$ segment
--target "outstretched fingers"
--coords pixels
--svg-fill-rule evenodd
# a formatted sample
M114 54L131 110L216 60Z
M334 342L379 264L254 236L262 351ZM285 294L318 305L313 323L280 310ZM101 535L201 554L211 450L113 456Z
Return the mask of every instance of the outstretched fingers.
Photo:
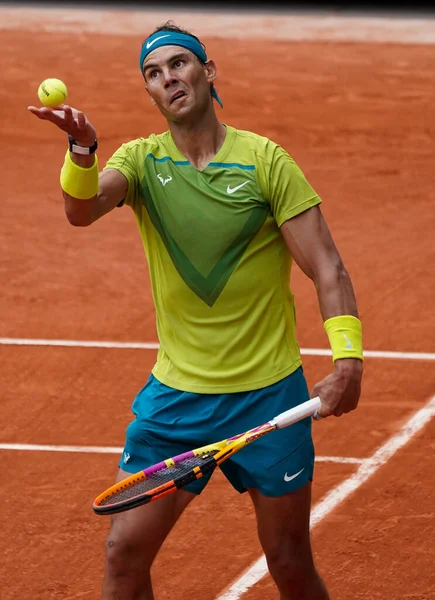
M77 115L79 114L84 115L80 112L68 105L61 105L52 111L55 113L56 118L59 118L61 122L64 127L61 127L67 131L72 132L73 129L77 127Z
M75 139L82 142L85 145L91 146L95 140L96 134L95 129L89 121L84 113L66 104L62 104L56 107L42 107L28 106L28 110L37 117L42 120L46 120L52 123L60 129L70 134Z
M28 110L33 114L39 118L45 120L50 120L50 113L53 112L50 108L43 107L39 108L34 106L27 106Z
M64 105L59 105L61 106L51 108L47 107L42 107L28 106L28 110L37 117L42 120L46 120L51 122L62 129L64 129L68 121L66 115L66 113Z
M81 112L78 112L76 116L76 120L78 129L81 130L81 131L85 129L87 124L87 119L85 115Z

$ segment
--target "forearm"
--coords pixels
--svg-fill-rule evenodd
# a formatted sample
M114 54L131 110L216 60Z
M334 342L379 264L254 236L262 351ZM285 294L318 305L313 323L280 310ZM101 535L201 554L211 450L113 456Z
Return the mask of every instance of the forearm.
M98 182L98 162L95 154L83 155L73 152L68 151L66 156L64 165L61 172L61 185L65 209L65 213L69 222L75 226L87 226L94 222L98 216L97 212L99 183Z
M97 197L96 195L86 200L75 198L62 190L64 201L65 213L70 224L77 226L88 226L95 220L92 216L94 211L94 205ZM71 160L77 165L86 169L91 168L94 164L96 159L94 154L90 155L81 155L70 152Z
M340 260L334 268L330 267L323 269L314 281L317 291L320 311L324 321L330 318L341 315L351 315L358 318L358 313L357 304L353 287L350 277L342 262Z
M66 158L67 176L65 180L65 172L61 177L62 190L64 199L66 216L72 225L81 227L88 226L115 208L126 198L128 191L128 181L125 175L115 169L103 169L99 174L97 156L70 154ZM72 165L72 171L68 172Z
M333 359L336 367L343 368L349 359L358 363L362 360L362 327L358 313L355 295L350 277L340 260L335 267L324 268L316 282L320 310L323 318L325 331L328 337L333 354ZM352 371L356 365L352 365Z

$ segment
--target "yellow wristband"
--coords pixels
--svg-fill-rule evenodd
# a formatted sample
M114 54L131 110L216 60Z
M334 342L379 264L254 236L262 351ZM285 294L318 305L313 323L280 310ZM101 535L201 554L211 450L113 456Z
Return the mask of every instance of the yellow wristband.
M362 325L359 319L351 315L341 315L325 320L324 327L328 337L333 357L333 362L338 359L347 358L357 358L363 361L362 340Z
M62 189L69 195L78 199L89 199L97 195L99 188L98 159L96 155L94 164L90 168L85 168L77 165L71 158L69 149L66 154L64 164L61 170L60 181Z

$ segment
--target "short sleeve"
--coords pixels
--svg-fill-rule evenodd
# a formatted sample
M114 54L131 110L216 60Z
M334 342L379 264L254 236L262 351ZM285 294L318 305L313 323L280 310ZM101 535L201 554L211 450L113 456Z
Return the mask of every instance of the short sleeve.
M138 198L139 184L138 170L136 164L135 158L128 144L123 144L108 160L103 170L110 169L115 169L121 172L126 178L128 182L128 190L123 202L134 209Z
M269 202L271 211L279 227L287 220L320 203L321 199L308 182L304 174L300 168L287 152L280 145L275 145L271 159L267 180L267 193L266 198Z

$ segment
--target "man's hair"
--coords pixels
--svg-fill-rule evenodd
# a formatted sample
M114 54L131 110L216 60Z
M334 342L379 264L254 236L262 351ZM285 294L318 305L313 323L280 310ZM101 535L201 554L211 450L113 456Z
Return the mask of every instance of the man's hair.
M156 27L154 31L150 35L163 31L168 31L185 34L190 36L197 40L201 45L206 52L206 47L199 39L199 38L187 30L184 29L175 24L175 21L169 20L161 26ZM200 62L203 61L197 57ZM151 37L147 36L144 41L149 37Z

